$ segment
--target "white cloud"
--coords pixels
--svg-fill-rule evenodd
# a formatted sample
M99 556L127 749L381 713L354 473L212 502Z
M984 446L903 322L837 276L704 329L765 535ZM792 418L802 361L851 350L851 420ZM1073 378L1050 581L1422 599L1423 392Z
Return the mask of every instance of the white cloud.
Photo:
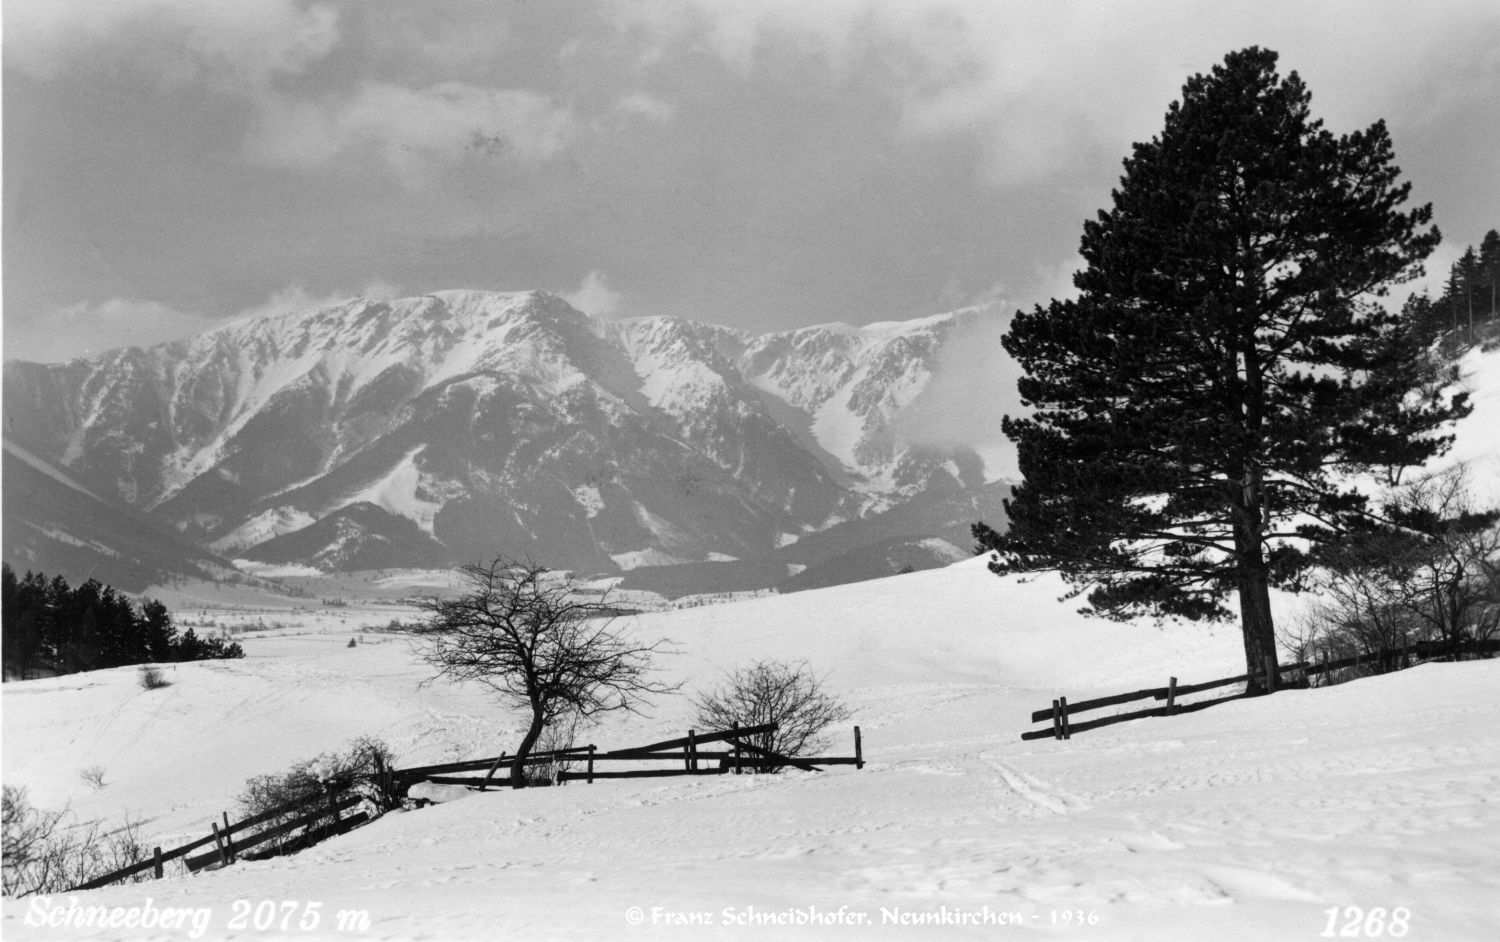
M449 4L443 8L407 0L391 3L372 3L367 0L354 0L361 5L361 37L369 57L376 61L401 63L404 68L439 78L459 79L473 71L482 71L497 59L514 54L516 46L522 42L502 11L480 4Z
M619 114L640 117L654 123L663 124L670 122L675 117L676 109L674 105L659 98L640 92L636 92L623 97L615 103L614 110Z
M306 4L293 0L6 0L4 49L6 65L45 80L64 74L147 75L165 89L195 84L248 102L254 119L245 143L251 156L269 164L302 168L322 167L356 152L372 154L411 182L432 166L462 159L470 145L477 142L489 153L529 161L550 159L578 130L572 111L535 92L448 80L412 86L389 80L363 82L355 90L314 92L317 66L341 43L340 20L335 2ZM442 60L441 74L451 77L480 68L509 30L494 16L470 25L399 9L389 16L371 13L369 29L357 39L388 58L403 55L406 74L434 74L434 60ZM302 75L301 81L276 81ZM643 98L637 107L653 106Z
M348 299L351 295L339 292L319 296L311 294L301 284L284 287L274 292L263 302L246 308L230 318L227 322L235 322L288 315L330 305Z
M375 278L366 283L359 293L359 296L370 300L387 301L393 300L407 296L407 289L383 279Z
M661 60L677 45L710 50L740 76L751 79L759 52L770 42L789 42L824 59L839 77L876 60L894 64L889 89L902 106L901 130L912 137L979 136L988 152L986 176L995 185L1014 185L1072 177L1127 155L1131 142L1151 137L1188 75L1209 70L1229 51L1255 44L1281 51L1283 71L1300 70L1315 94L1314 109L1336 132L1405 113L1417 121L1453 98L1472 101L1465 84L1495 81L1494 58L1476 72L1474 56L1455 54L1500 32L1500 7L1491 0L1455 0L1436 15L1431 7L1394 0L1336 0L1310 5L1298 0L1263 0L1255 3L1186 5L1172 0L1107 3L1067 0L1040 3L1015 0L823 0L814 4L801 0L620 0L609 8L622 34L646 38L642 62Z
M920 394L896 418L894 431L903 445L944 448L969 447L985 457L989 479L1017 477L1013 450L1001 427L1002 416L1023 414L1015 380L1022 374L1019 365L1004 351L1001 340L1009 321L998 305L953 332L945 341L935 362L934 374Z
M4 9L5 63L43 80L65 72L130 70L145 73L167 86L202 80L226 88L245 85L261 87L277 74L298 74L327 55L339 40L337 12L327 4L308 5L291 0L8 0Z
M560 297L578 310L598 316L608 317L617 315L622 309L623 295L610 287L604 275L597 271L589 271L578 288L570 292L558 292Z
M270 102L248 144L254 157L269 163L304 168L322 166L355 153L370 153L411 178L435 164L457 161L474 152L530 161L543 161L556 155L579 131L571 111L538 94L526 90L485 88L448 81L420 90L389 84L368 84L351 97L315 102L280 99Z
M45 362L59 362L80 357L91 357L119 347L152 345L188 337L212 328L216 322L201 315L182 311L158 302L115 297L98 303L81 302L59 309L52 318L7 323L5 357Z
M376 300L390 300L404 296L403 288L375 278L357 292L337 291L317 295L296 284L275 291L262 302L246 308L227 319L187 312L157 301L117 298L96 302L81 302L56 310L50 318L7 319L5 357L44 362L60 362L79 357L90 357L125 346L146 347L191 337L232 322L304 312L360 297Z
M358 292L334 291L324 294L313 294L300 284L289 285L274 292L264 301L244 309L228 320L234 322L299 313L340 303L357 297L373 300L390 300L403 296L403 289L381 279L373 279Z

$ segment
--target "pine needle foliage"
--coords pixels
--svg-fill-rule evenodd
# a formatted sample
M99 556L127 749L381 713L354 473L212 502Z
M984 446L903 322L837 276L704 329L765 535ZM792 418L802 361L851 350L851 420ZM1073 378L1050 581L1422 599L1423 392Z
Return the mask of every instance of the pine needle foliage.
M1345 484L1348 472L1417 465L1447 448L1443 427L1468 409L1463 399L1443 392L1455 375L1433 362L1408 323L1379 303L1389 287L1416 276L1440 238L1427 205L1411 208L1384 122L1337 137L1310 115L1310 94L1297 74L1279 75L1276 52L1249 47L1187 82L1156 137L1135 145L1110 207L1085 224L1080 251L1087 266L1073 278L1080 295L1017 314L1003 342L1025 371L1018 388L1032 415L1005 419L1004 430L1017 444L1023 481L1008 503L1009 532L975 531L983 547L999 551L993 569L1060 568L1096 612L1122 617L1144 612L1200 618L1227 617L1226 596L1238 594L1248 671L1260 673L1276 651L1268 588L1297 586L1315 548L1371 514L1368 498Z

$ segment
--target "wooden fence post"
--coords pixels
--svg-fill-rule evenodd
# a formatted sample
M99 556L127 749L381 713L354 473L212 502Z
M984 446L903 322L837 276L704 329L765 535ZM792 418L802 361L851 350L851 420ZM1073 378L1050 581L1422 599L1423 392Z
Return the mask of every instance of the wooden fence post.
M596 748L595 744L590 744L588 748L587 773L587 784L593 784L594 776L594 760Z
M1063 738L1062 735L1061 714L1059 706L1059 700L1055 698L1052 702L1052 715L1054 738L1059 740Z
M1066 740L1071 738L1068 714L1067 701L1065 697L1060 697L1058 702L1060 715L1062 738Z
M734 734L733 740L734 744L733 750L734 768L734 773L738 775L742 774L741 761L741 749L738 736L739 724L738 720L734 720L731 727Z
M480 791L485 791L487 785L498 769L503 764L506 754L503 750L488 770L480 786Z
M221 812L223 821L223 829L226 851L230 862L233 863L236 859L233 839L230 832L230 823L227 815L227 811Z
M856 725L854 729L855 763L856 769L862 769L864 764L862 756L862 739L860 726Z
M695 730L688 730L688 741L684 759L685 763L685 768L690 771L696 770L697 766L696 757L696 737Z
M153 853L154 867L153 867L155 879L162 879L164 875L162 856L162 851L160 846L155 846Z
M224 837L221 832L217 822L211 822L212 830L220 865L225 867L228 863L224 841Z
M1175 700L1177 681L1177 677L1171 676L1169 680L1167 700L1167 712L1169 716L1175 712Z

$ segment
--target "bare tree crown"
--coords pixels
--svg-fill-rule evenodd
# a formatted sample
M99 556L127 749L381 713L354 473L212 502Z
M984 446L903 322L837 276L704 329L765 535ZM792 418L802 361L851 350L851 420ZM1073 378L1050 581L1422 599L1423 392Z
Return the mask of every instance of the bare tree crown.
M642 712L651 697L677 689L651 678L652 658L665 651L665 642L640 643L616 626L618 612L605 597L582 596L571 580L533 562L517 563L498 558L489 563L464 566L461 570L469 590L454 598L427 600L423 606L427 618L411 628L418 654L437 670L435 677L483 683L510 701L531 711L531 722L513 765L513 783L543 728L560 717L572 715L585 719L610 711Z

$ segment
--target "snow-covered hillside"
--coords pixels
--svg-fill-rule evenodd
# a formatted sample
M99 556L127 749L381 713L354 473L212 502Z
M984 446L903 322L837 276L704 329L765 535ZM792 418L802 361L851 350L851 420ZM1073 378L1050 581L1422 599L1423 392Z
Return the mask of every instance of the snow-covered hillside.
M1487 349L1471 348L1460 360L1461 381L1460 388L1468 394L1474 411L1454 429L1454 443L1448 454L1434 464L1434 470L1462 467L1466 469L1472 497L1478 506L1489 507L1500 506L1500 342Z
M586 571L613 572L651 565L761 559L808 566L891 535L844 529L849 539L814 558L804 546L783 553L782 534L800 535L898 510L919 526L906 534L966 543L970 519L1000 516L998 470L987 466L977 440L924 436L909 416L937 407L925 399L948 351L1000 335L998 312L973 310L863 328L835 325L762 335L671 318L594 318L545 293L445 292L387 302L358 299L314 310L231 324L193 339L53 366L14 362L5 365L6 440L60 467L91 492L147 512L219 555L345 571L394 566L441 566L510 554ZM12 565L48 569L53 545L36 535L66 528L52 520L14 533L26 544L7 549ZM5 512L29 519L24 502L11 502Z
M613 719L587 738L607 748L666 738L693 725L687 696L755 657L805 658L850 705L863 731L867 767L812 774L631 781L479 794L387 818L292 858L78 895L79 903L206 909L206 938L341 938L328 922L314 932L228 930L238 901L319 903L324 914L362 909L372 921L362 936L387 939L800 938L976 937L1187 940L1319 938L1333 909L1404 911L1414 939L1488 939L1496 924L1500 854L1500 662L1436 665L1325 690L1292 691L1183 716L1122 724L1061 741L1020 742L1030 713L1060 694L1073 698L1236 673L1243 657L1235 627L1111 622L1078 616L1056 577L996 578L976 558L941 570L733 604L639 616L631 629L644 638L671 637L680 653L661 662L665 677L684 681L683 695L661 699L652 718ZM477 689L417 685L427 671L400 642L345 647L351 627L330 617L326 629L248 641L245 661L178 665L170 688L144 692L129 669L4 685L5 782L29 786L37 803L113 819L130 810L163 845L203 832L250 774L268 772L367 732L387 737L405 763L492 754L515 743L518 717L495 708ZM126 938L128 931L68 931L27 924L37 911L15 900L3 907L6 938ZM106 786L91 790L78 770L102 766ZM954 926L954 920L1014 919L1019 924ZM850 750L848 728L837 731L833 751Z

